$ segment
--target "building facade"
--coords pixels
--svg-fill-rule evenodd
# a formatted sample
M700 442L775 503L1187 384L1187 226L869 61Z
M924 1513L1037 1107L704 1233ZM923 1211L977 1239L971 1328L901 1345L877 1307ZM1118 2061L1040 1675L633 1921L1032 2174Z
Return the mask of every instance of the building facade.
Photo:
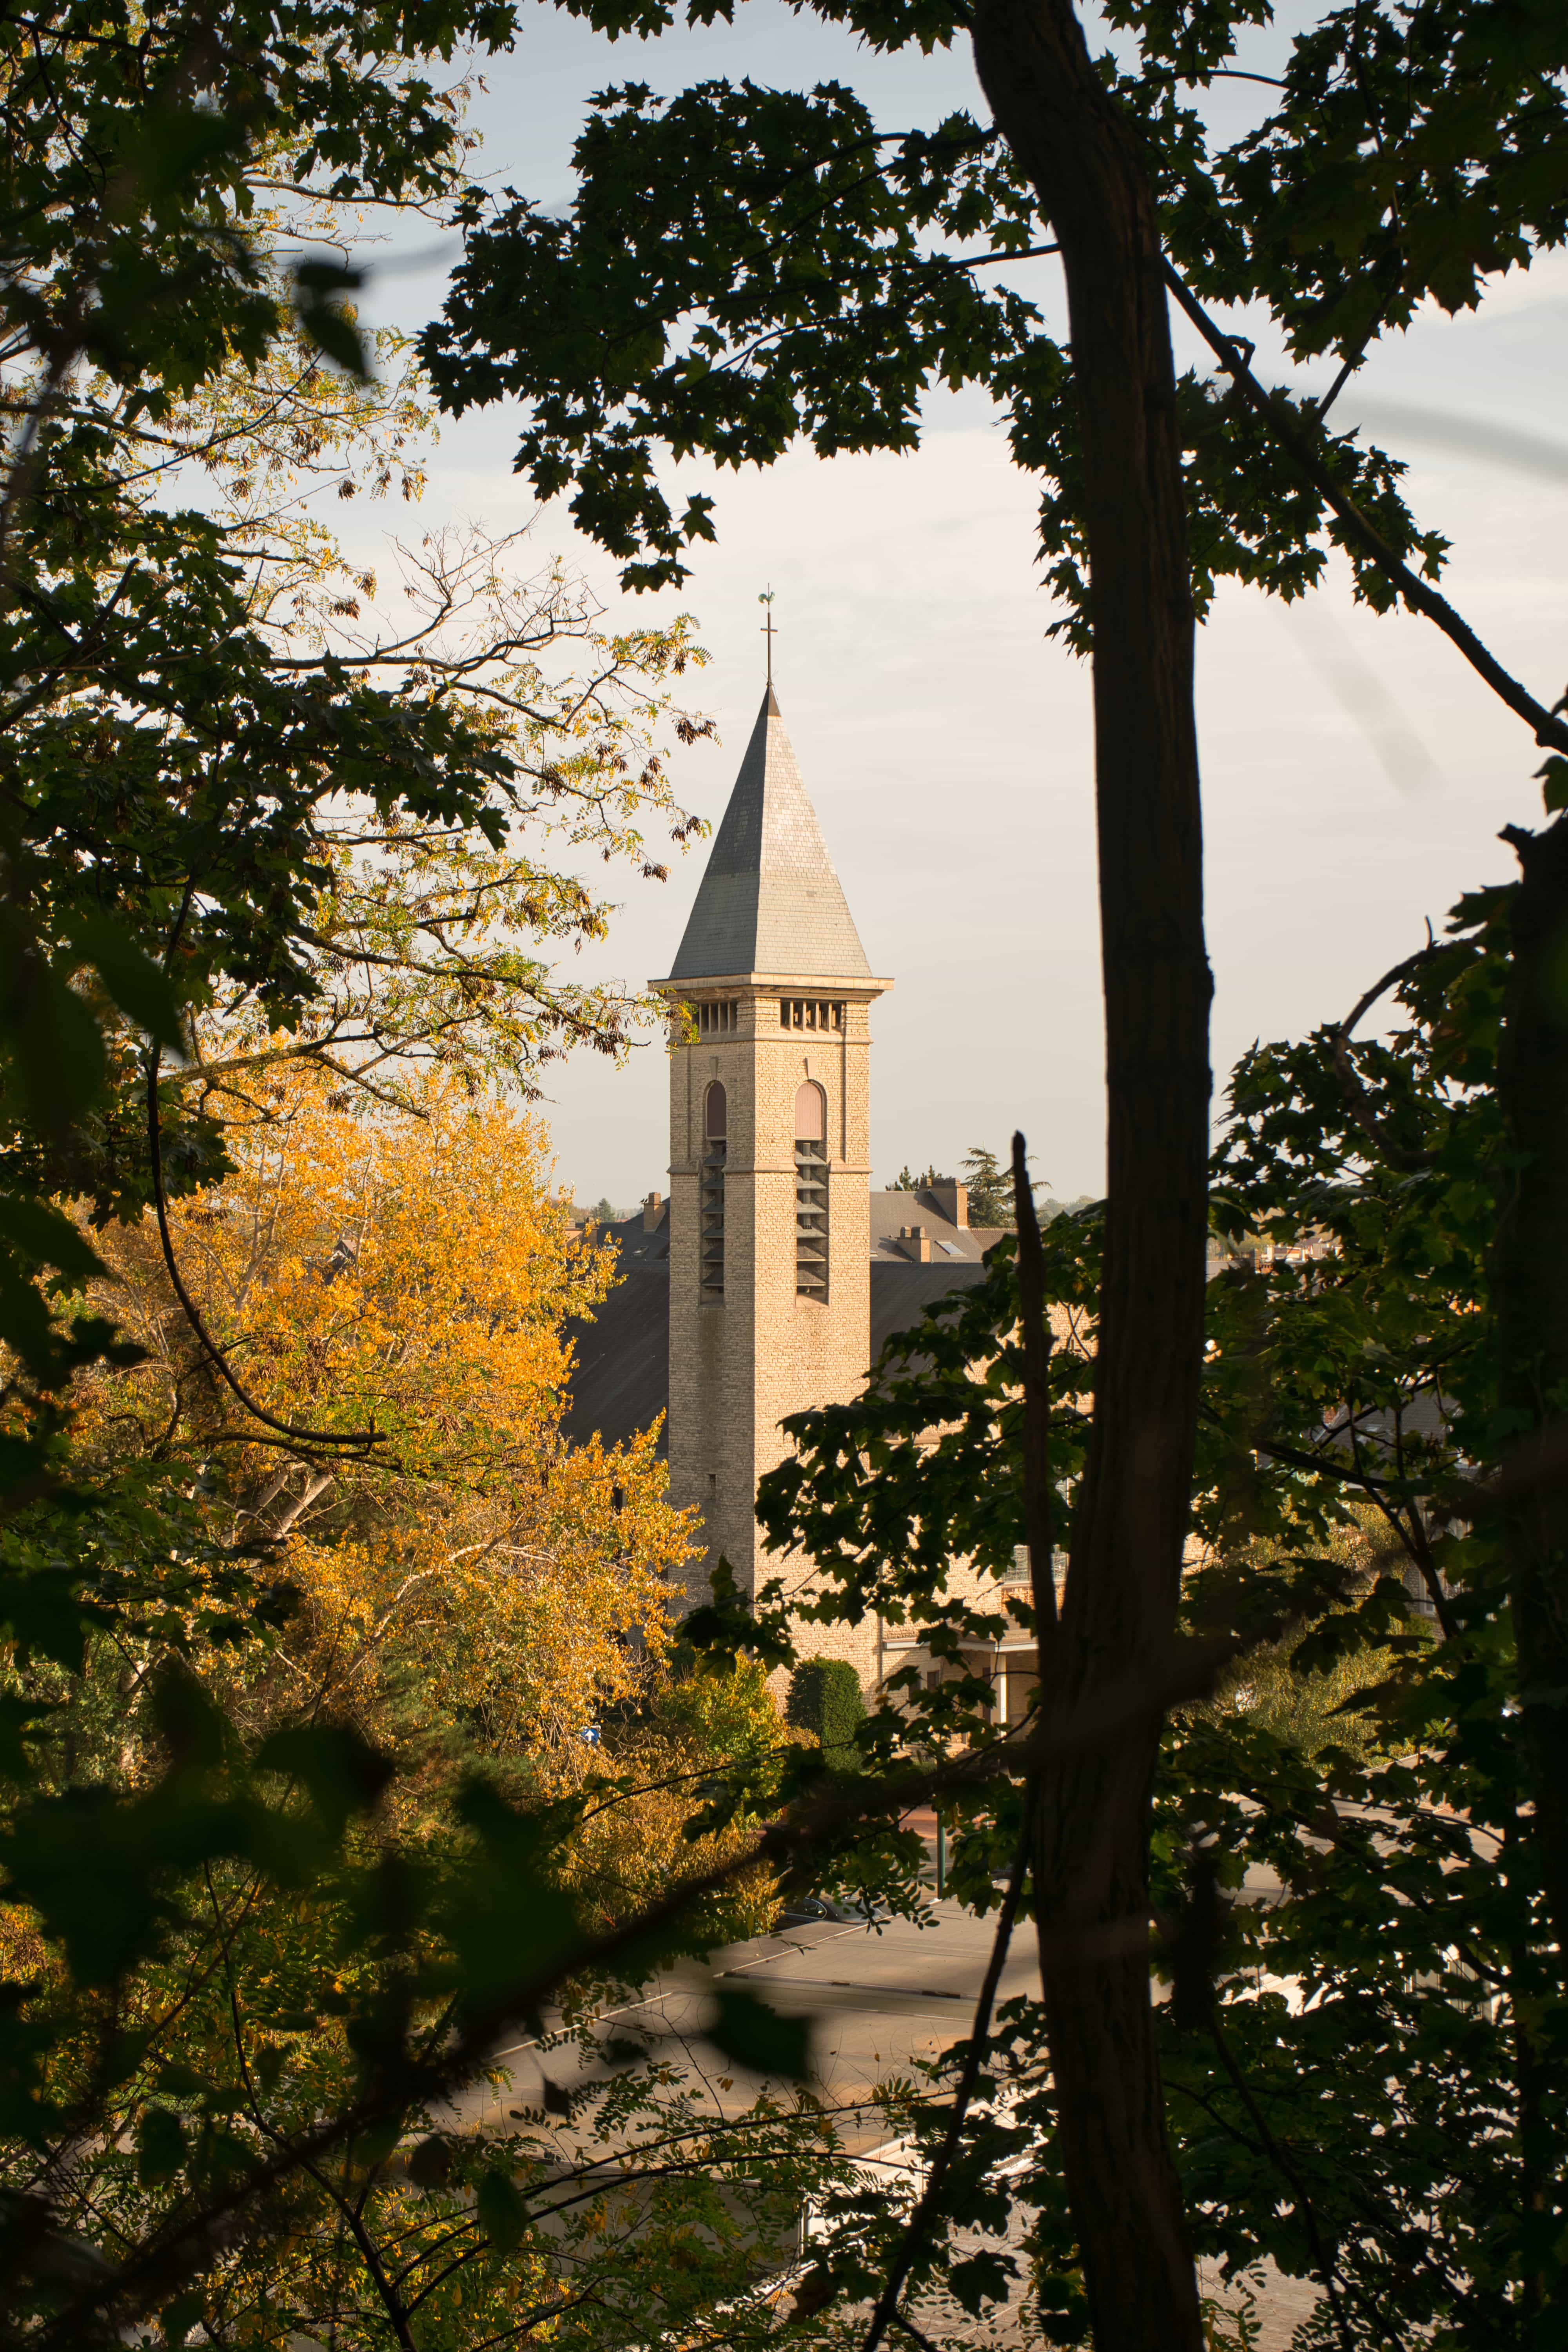
M620 1281L592 1322L579 1327L568 1433L620 1440L664 1413L671 1500L700 1513L705 1549L687 1572L690 1597L700 1598L721 1556L749 1593L774 1576L804 1598L811 1564L764 1552L753 1513L757 1482L787 1454L786 1417L858 1394L882 1342L952 1288L982 1279L984 1253L997 1234L969 1227L965 1188L954 1183L920 1193L870 1191L871 1013L891 982L872 973L769 685L670 972L651 983L670 1003L668 1198L650 1192L641 1214L614 1230ZM858 1628L811 1625L808 1649L851 1659L870 1692L912 1646L870 1622Z
M770 685L670 973L655 983L671 1001L668 1256L668 1454L672 1501L700 1508L708 1546L696 1580L704 1582L721 1554L750 1591L779 1565L763 1559L752 1508L758 1480L784 1456L786 1415L858 1393L869 1362L869 1013L888 982L873 977L816 818Z

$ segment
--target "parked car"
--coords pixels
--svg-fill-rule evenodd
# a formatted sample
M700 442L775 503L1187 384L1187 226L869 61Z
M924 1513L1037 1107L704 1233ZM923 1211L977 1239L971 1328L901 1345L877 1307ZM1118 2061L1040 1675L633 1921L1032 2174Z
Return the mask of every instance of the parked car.
M774 1923L776 1927L795 1927L810 1924L839 1924L847 1926L869 1926L889 1916L884 1904L862 1898L850 1905L830 1897L808 1895L787 1899Z

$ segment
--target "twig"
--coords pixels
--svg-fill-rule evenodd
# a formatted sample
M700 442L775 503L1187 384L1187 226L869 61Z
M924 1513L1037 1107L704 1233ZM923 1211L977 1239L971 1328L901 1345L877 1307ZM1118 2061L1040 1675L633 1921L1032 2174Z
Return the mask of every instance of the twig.
M1253 373L1242 346L1218 328L1168 260L1162 265L1165 284L1232 378L1238 392L1336 515L1357 545L1399 589L1406 603L1436 625L1493 690L1531 729L1540 745L1568 753L1568 725L1541 703L1500 664L1450 604L1406 564L1339 484L1310 436L1295 421L1282 402L1268 393Z
M938 2348L909 2317L901 2308L891 2315L892 2323L907 2335L919 2348L919 2352L938 2352Z
M1369 1092L1351 1059L1348 1042L1360 1021L1382 995L1440 952L1429 931L1427 945L1394 967L1363 993L1343 1022L1329 1025L1326 1031L1331 1062L1342 1097L1355 1124L1374 1142L1390 1163L1405 1173L1426 1172L1436 1163L1437 1153L1402 1146L1391 1136L1377 1115Z
M1389 970L1362 995L1342 1022L1334 1025L1338 1034L1348 1039L1369 1010L1387 991L1409 976L1440 952L1440 945L1432 938L1429 922L1426 944Z
M155 1040L150 1046L147 1068L147 1124L153 1200L163 1258L178 1301L208 1360L247 1412L267 1426L297 1444L366 1448L384 1442L375 1429L342 1433L303 1427L279 1418L253 1399L231 1367L225 1353L212 1337L181 1275L172 1244L162 1160L158 1083L162 1049Z
M863 2340L861 2352L875 2352L891 2320L909 2327L898 2310L904 2284L938 2209L963 2137L966 2116L989 2045L991 2015L1027 1871L1035 1812L1026 1790L1022 1825L982 1988L946 2135L932 2165Z
M1026 1166L1026 1140L1020 1130L1013 1136L1012 1157L1023 1330L1025 1516L1030 1559L1032 1595L1038 1633L1056 1626L1058 1615L1055 1591L1052 1491L1049 1466L1050 1435L1049 1362L1053 1338L1046 1308L1043 1245Z
M1224 2069L1249 2115L1268 2156L1294 2192L1304 2229L1330 2304L1342 2352L1354 2352L1338 2290L1338 2273L1320 2232L1311 2200L1294 2164L1277 2140L1233 2054L1211 1998L1208 2022L1210 2032Z

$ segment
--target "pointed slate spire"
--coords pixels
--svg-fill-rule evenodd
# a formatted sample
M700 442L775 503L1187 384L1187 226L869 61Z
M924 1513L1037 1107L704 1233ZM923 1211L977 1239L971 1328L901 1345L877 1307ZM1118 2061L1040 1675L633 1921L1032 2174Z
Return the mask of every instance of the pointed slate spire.
M868 979L869 967L809 799L770 683L669 976L682 981L758 972L804 979Z

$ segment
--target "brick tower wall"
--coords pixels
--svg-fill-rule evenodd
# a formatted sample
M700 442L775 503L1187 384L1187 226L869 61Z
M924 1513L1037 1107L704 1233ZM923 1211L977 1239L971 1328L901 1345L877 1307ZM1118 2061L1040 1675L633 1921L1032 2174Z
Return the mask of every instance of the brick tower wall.
M782 978L704 982L690 990L740 1003L738 1029L671 1047L669 1448L671 1500L700 1508L708 1550L688 1570L689 1591L700 1598L721 1553L747 1592L774 1575L797 1590L811 1572L804 1558L764 1553L752 1512L757 1481L784 1457L789 1443L778 1424L789 1414L858 1395L869 1365L869 1256L868 1011L874 992L859 983ZM826 1302L796 1295L795 1092L807 1078L824 1091L827 1160L828 1293ZM699 1260L700 1168L706 1089L715 1078L726 1087L725 1286L722 1304L702 1299ZM848 1656L868 1686L879 1675L878 1627L803 1627L802 1654ZM779 1003L794 995L844 1004L843 1030L786 1030Z

